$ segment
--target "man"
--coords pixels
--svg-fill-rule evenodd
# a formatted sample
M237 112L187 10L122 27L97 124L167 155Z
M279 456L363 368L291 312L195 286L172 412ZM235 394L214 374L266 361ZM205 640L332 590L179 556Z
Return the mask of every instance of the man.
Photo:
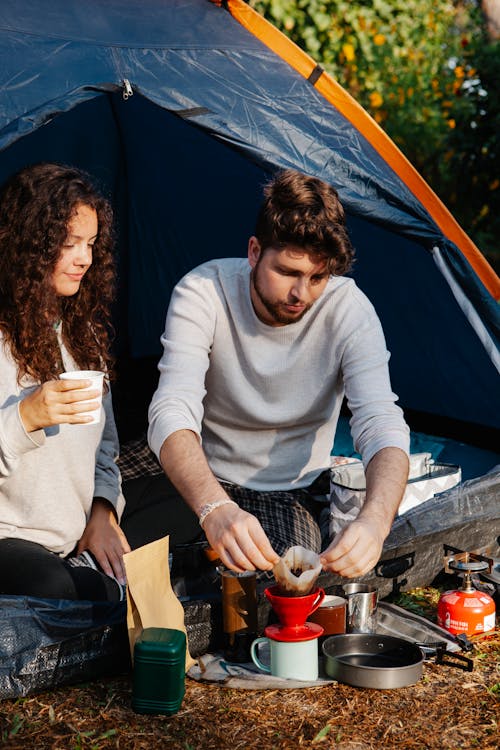
M236 570L270 570L289 546L296 544L321 552L319 480L328 469L336 426L344 394L352 413L351 428L355 446L364 460L367 483L366 502L358 518L334 538L320 557L324 569L349 577L361 576L376 564L404 491L408 473L409 432L390 386L384 337L374 309L352 280L342 276L351 266L353 251L346 229L344 212L334 188L321 181L292 170L283 170L265 187L265 199L248 245L248 259L211 260L186 275L173 292L162 342L165 350L159 365L160 381L149 410L149 443L179 494L198 517L210 544L227 567Z

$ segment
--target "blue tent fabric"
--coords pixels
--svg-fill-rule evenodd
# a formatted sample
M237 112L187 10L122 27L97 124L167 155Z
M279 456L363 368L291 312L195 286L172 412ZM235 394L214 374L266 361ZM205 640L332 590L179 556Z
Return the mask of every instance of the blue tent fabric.
M490 450L472 445L468 443L437 435L431 435L415 431L411 431L410 454L430 453L435 463L458 465L461 470L461 480L465 481L482 476L493 470L498 473L500 466L500 453L496 450ZM361 459L360 454L355 451L347 417L341 417L337 427L332 455Z
M3 0L0 9L0 182L26 163L52 159L81 166L99 178L113 201L118 221L120 290L116 313L117 350L136 358L157 356L169 294L178 279L189 269L208 258L245 255L247 239L252 232L263 183L277 167L292 166L331 182L339 190L358 256L353 275L375 305L383 323L390 352L392 381L404 408L498 429L500 425L500 393L497 370L432 259L432 247L439 247L452 276L476 310L486 333L498 347L500 324L498 307L457 247L446 238L420 202L367 141L313 86L233 19L227 11L206 0L92 0L54 0L48 5L31 0ZM129 82L134 95L124 97Z

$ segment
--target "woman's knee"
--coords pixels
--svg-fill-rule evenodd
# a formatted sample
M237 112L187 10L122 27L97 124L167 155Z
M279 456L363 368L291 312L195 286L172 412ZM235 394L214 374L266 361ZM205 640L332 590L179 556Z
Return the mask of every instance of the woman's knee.
M31 596L39 598L65 598L72 599L77 598L75 587L62 558L38 544L27 540L11 539L2 539L0 543L0 593L11 595Z

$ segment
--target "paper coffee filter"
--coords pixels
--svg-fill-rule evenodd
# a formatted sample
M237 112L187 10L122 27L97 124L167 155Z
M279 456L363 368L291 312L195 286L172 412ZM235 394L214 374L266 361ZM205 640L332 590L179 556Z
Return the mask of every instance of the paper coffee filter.
M295 596L301 596L309 594L314 588L317 579L322 569L318 554L300 546L294 546L288 549L286 553L274 567L273 572L276 582L286 595Z

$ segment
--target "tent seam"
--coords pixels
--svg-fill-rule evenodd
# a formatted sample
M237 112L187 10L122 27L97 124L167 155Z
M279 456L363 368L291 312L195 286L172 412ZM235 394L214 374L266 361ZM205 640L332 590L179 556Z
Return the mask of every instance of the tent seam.
M205 50L212 51L215 49L221 52L230 51L255 51L261 47L252 46L235 46L229 45L216 47L209 45L170 44L141 43L135 44L128 42L118 42L100 41L96 39L88 38L64 36L52 33L43 35L40 33L32 31L27 31L7 26L0 26L0 32L6 32L23 36L30 36L44 41L51 40L60 42L64 42L98 46L102 48L115 47L122 49L180 50L188 49L193 50ZM274 56L270 54L269 57Z

